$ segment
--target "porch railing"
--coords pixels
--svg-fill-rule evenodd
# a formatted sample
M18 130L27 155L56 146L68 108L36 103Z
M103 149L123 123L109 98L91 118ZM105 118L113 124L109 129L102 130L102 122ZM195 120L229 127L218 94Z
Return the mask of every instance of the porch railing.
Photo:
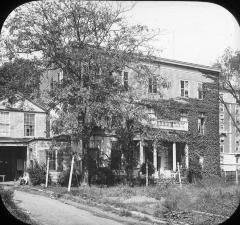
M188 131L188 121L183 121L167 120L156 120L151 122L154 129L155 128L164 129L175 130Z

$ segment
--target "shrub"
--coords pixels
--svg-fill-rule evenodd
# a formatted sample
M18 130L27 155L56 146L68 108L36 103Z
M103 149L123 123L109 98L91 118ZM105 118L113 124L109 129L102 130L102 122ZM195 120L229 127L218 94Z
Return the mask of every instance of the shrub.
M69 168L66 170L61 172L58 177L58 184L60 184L62 186L68 186L70 174L70 168ZM74 169L73 171L72 178L71 186L79 186L79 184L81 180L82 177L81 176L77 171L77 170Z
M37 161L35 161L33 166L32 168L28 168L27 171L29 173L29 177L32 185L40 185L41 183L45 183L46 179L46 165L44 164L40 165ZM48 178L48 184L51 184L51 177L49 173Z
M106 167L102 167L98 168L92 178L91 183L94 183L98 185L105 185L110 186L114 184L114 174L110 168Z
M192 183L196 183L194 182L198 181L202 179L202 167L200 163L196 160L191 160L193 161L190 161L189 169L187 171L187 177L189 182Z
M13 201L13 191L11 190L4 190L1 186L0 189L0 194L3 202L8 206L12 206L14 204Z
M155 171L155 169L152 163L150 162L148 162L148 175L151 176ZM145 175L146 173L146 163L144 163L141 165L140 172L143 172L141 173Z

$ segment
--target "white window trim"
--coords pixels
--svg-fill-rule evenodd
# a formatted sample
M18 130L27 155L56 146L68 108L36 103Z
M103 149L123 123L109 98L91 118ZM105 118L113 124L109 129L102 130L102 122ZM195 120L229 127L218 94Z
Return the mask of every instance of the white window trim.
M10 112L8 111L1 111L1 112L9 114L8 115L8 123L9 121L8 126L8 134L3 136L2 134L2 137L10 137L11 136L10 133ZM0 134L0 136L1 136L1 135Z
M204 96L203 98L203 83L201 82L197 82L197 89L198 93L197 91L197 97L199 100L203 100ZM201 85L202 93L202 98L199 98L199 83Z
M189 98L190 96L190 88L189 90L190 82L188 80L184 80L180 80L180 95L182 98ZM183 87L184 92L184 96L181 95L182 90L181 83L183 81L184 83L184 89ZM185 94L185 90L189 91L188 92L188 96L186 97ZM188 82L188 88L185 87L185 82Z
M25 114L33 114L34 116L34 131L32 136L26 136L25 133L25 122L23 123L24 129L24 137L35 137L36 131L36 113L26 112L23 114L23 118ZM24 117L23 120L24 122Z

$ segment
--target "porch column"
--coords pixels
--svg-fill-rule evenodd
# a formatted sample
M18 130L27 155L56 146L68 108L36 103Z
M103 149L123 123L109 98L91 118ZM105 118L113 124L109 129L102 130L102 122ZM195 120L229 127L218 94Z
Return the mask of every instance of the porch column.
M157 151L156 144L154 141L153 146L153 163L155 171L155 178L158 174L157 167Z
M189 159L188 146L189 145L185 144L185 150L184 148L185 158L185 166L187 170L189 167Z
M173 170L175 173L176 169L176 142L173 142Z
M29 146L27 146L26 151L26 157L25 166L24 170L26 170L29 166L30 168L30 150Z
M140 165L142 165L144 161L143 150L143 142L144 141L140 140L139 145L140 157L139 161Z

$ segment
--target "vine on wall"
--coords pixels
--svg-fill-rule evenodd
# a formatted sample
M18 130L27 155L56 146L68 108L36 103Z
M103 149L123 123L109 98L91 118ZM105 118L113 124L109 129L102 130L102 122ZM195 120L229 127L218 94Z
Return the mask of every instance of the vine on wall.
M188 119L188 132L180 131L170 131L148 128L143 133L143 135L148 138L156 141L157 145L161 146L162 141L173 142L187 143L189 147L189 164L190 168L196 161L198 161L200 156L204 158L202 170L203 175L207 176L213 174L220 175L220 161L219 138L219 114L218 91L218 79L216 78L214 83L204 83L203 88L204 97L202 100L190 98L183 100L186 102L174 100L148 101L144 102L146 106L155 110L158 118L164 119L179 120L182 115L187 115ZM200 115L204 115L205 123L204 128L204 134L200 134L198 131L198 119ZM159 146L158 149L162 149Z

